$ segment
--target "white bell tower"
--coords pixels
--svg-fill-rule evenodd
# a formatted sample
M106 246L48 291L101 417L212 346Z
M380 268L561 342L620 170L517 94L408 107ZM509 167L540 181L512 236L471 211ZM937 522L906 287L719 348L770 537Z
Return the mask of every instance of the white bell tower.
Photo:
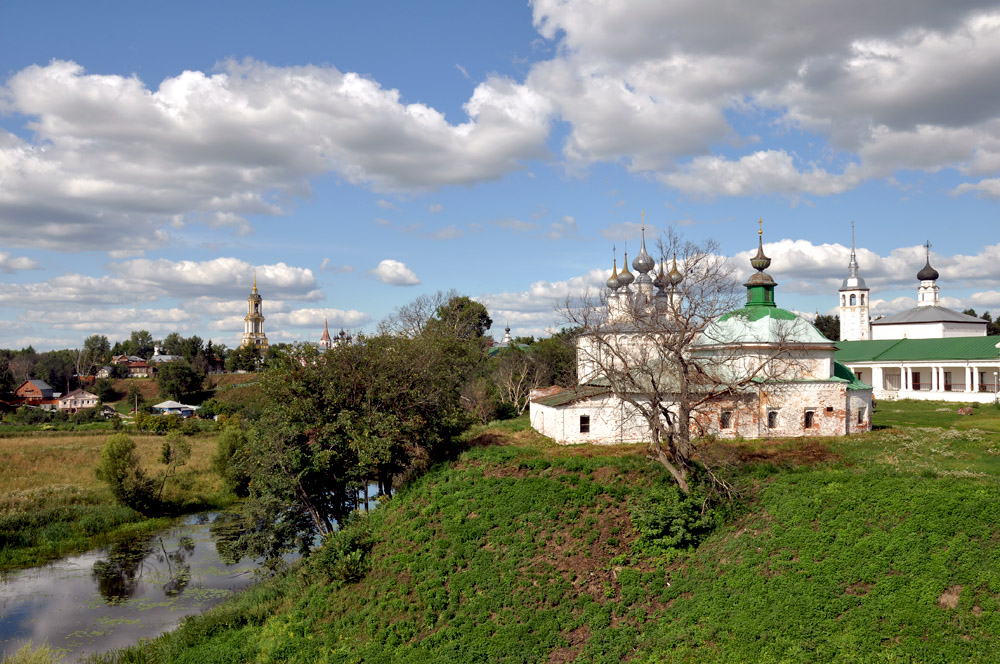
M849 274L844 280L842 286L839 290L840 302L839 310L840 328L840 340L854 341L871 339L871 328L869 296L870 292L863 279L859 276L856 256L854 234L854 222L852 222L852 245L849 266Z

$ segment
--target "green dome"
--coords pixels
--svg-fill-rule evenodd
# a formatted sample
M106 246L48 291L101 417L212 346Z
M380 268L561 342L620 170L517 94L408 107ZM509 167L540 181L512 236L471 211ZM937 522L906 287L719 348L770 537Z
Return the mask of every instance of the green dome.
M707 327L695 345L702 346L740 343L747 344L833 344L818 329L806 320L790 311L775 307L757 306L748 306L724 315Z

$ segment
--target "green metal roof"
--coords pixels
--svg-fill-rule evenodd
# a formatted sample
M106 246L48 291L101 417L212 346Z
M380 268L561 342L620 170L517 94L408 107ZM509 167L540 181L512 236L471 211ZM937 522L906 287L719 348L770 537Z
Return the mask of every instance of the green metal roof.
M744 318L750 321L756 321L762 318L767 317L782 320L794 320L799 317L793 312L772 306L773 307L755 306L746 306L746 307L730 312L722 316L719 320L724 321L736 317Z
M938 339L910 339L867 341L843 341L837 342L836 360L840 362L891 362L937 360L993 360L1000 359L1000 351L997 347L1000 337L993 336L983 337L962 337Z

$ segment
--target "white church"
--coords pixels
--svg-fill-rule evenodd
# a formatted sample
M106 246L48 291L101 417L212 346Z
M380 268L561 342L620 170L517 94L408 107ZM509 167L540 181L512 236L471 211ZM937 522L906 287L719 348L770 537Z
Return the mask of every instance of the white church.
M760 231L757 254L750 262L756 271L746 283L746 304L695 330L677 318L686 298L684 278L675 262L669 273L650 277L656 262L647 254L643 235L641 253L631 262L637 276L629 272L627 260L620 274L614 267L605 292L606 311L600 312L603 323L576 339L578 385L571 389L555 387L532 391L530 406L531 427L561 443L636 443L650 440L650 426L635 404L644 402L646 391L622 389L632 376L636 385L658 380L662 403L672 412L677 410L677 391L682 389L703 390L700 396L685 403L698 402L689 423L692 435L753 438L845 435L871 429L872 388L835 359L836 343L824 337L809 321L775 305L775 280L765 271L772 261L764 255ZM706 385L669 386L673 370L653 346L669 335L672 324L699 335L686 349L686 359L700 366ZM629 369L614 387L601 368L609 366L608 353Z
M945 308L940 304L939 273L930 264L930 244L926 245L926 263L918 273L917 306L901 313L873 320L870 315L870 291L861 277L853 241L848 273L839 291L839 309L841 336L835 358L851 369L860 380L873 385L875 399L914 399L987 403L996 401L1000 380L1000 337L987 337L987 321Z

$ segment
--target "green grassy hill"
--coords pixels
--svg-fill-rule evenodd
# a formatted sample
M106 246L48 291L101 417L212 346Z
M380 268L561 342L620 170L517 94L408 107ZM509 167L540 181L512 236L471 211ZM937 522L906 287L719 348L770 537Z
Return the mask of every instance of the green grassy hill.
M669 482L639 447L557 447L519 425L476 431L472 448L411 484L367 518L374 542L367 576L349 585L328 578L322 554L282 578L269 581L152 644L108 657L105 661L262 662L936 662L1000 661L1000 499L998 493L1000 435L970 426L978 417L984 424L997 420L995 410L984 408L962 422L969 428L897 428L848 439L715 444L710 453L731 464L730 474L745 490L748 502L693 550L679 553L639 535L640 516L669 492ZM882 404L879 411L905 410L909 405Z

